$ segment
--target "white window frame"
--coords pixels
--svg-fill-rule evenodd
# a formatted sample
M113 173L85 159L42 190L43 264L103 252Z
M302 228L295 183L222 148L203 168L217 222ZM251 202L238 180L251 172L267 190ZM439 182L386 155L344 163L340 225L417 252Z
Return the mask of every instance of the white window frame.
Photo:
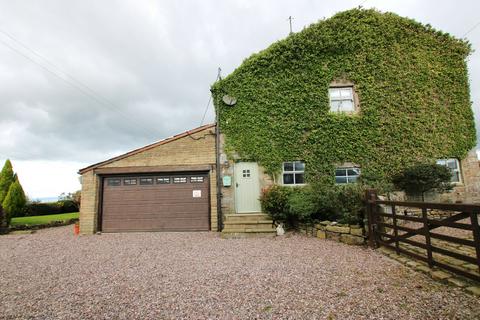
M352 113L356 111L354 93L355 95L353 86L349 85L344 85L346 86L331 86L328 91L329 95L329 102L330 112L341 113ZM342 110L341 107L337 109L333 109L332 102L340 102L340 106L343 101L347 101L351 102L352 108L351 110ZM344 90L347 89L351 92L348 96L342 96L342 90ZM339 95L338 97L333 97L332 94L333 91L338 91Z
M352 167L336 167L335 170L335 184L342 185L356 183L361 174L361 170L359 167L355 167L351 166ZM336 171L338 170L346 170L346 175L344 176L337 176L339 177L346 177L347 182L343 183L340 183L336 181L337 175L336 176ZM358 169L358 175L354 175L350 176L349 177L348 170L352 170L357 171ZM355 181L348 181L350 180L349 178L351 177L356 177Z
M458 173L458 181L451 180L451 183L456 184L462 184L462 174L461 169L460 162L458 159L454 158L446 158L442 159L439 159L435 162L439 165L446 166L452 173L452 179L455 177L454 172ZM456 166L456 169L450 168L448 165L449 162L455 162Z
M169 177L158 177L154 180L156 180L156 184L170 184L171 182L171 178Z
M173 184L180 184L187 183L188 180L187 177L183 176L176 176L178 177L173 177L172 179Z
M300 161L296 160L298 161L286 161L282 163L282 173L281 177L282 185L287 186L302 186L306 185L305 180L305 163L304 161ZM284 174L293 174L293 182L295 183L289 184L285 184L284 181ZM296 183L295 173L296 174L303 174L303 178L304 182L302 183ZM292 163L293 171L285 171L285 164L287 164L288 163ZM296 170L295 167L295 163L303 163L304 168L302 169L304 170Z
M193 183L203 183L205 179L204 178L203 176L191 176L190 178L190 182Z

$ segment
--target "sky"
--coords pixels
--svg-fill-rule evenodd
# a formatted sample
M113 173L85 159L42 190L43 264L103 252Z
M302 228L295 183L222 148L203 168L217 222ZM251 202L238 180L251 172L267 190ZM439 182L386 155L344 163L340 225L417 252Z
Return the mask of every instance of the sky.
M72 192L79 189L78 169L200 125L209 99L209 88L216 78L218 66L222 68L222 76L228 75L249 56L288 36L289 30L288 16L293 16L293 32L298 31L319 20L358 6L393 12L422 22L460 38L467 37L475 51L468 60L471 94L478 132L480 117L480 1L422 0L401 0L317 1L311 0L228 0L116 1L72 0L14 1L0 0L0 165L9 157L28 196L32 199L57 196L63 192ZM214 122L213 108L210 104L204 123Z

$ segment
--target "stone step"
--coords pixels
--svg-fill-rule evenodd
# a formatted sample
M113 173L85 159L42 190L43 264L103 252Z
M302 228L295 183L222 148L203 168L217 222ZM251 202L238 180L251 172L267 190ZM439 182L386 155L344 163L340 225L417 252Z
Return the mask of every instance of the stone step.
M234 224L232 225L225 225L223 231L238 230L267 230L276 231L276 229L269 224L268 225L262 224L255 224L251 225L241 224Z
M258 229L244 228L232 229L234 228L227 230L223 229L222 233L274 233L277 231L274 229Z
M273 222L267 214L261 213L250 213L246 214L226 214L224 217L224 228L222 231L222 237L227 238L240 238L260 236L276 236L276 231Z
M236 221L226 220L225 222L224 220L224 225L231 225L240 224L247 225L264 224L273 224L273 221L271 220L246 220Z
M251 221L263 221L267 220L271 221L270 217L265 214L259 213L257 214L226 214L224 217L224 221L234 222Z
M235 239L256 238L274 238L276 237L276 233L265 232L263 233L257 233L259 232L254 233L238 232L239 233L229 232L225 233L221 232L221 237L225 239Z

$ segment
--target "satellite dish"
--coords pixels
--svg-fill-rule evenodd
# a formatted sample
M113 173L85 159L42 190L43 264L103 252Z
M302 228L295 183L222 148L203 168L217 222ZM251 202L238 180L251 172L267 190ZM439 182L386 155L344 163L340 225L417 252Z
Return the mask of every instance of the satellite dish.
M235 105L237 101L236 98L232 97L228 95L224 95L222 99L225 104L231 106Z

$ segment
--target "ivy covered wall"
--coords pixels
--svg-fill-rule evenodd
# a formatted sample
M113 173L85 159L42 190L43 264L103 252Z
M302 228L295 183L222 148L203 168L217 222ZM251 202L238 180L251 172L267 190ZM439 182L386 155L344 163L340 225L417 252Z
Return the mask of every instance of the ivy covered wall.
M233 73L212 86L215 106L220 109L220 127L226 138L226 148L239 154L242 158L257 161L273 174L281 170L281 162L289 160L306 160L307 179L334 182L333 170L337 163L351 162L361 165L363 175L384 180L405 166L418 161L433 161L438 158L451 157L462 159L475 144L475 131L470 99L466 60L471 50L469 44L431 27L391 13L382 13L375 10L353 9L314 24L300 32L295 33L246 59ZM360 112L354 116L329 112L328 87L335 80L352 81L360 103ZM235 106L228 106L221 101L225 94L237 98Z

